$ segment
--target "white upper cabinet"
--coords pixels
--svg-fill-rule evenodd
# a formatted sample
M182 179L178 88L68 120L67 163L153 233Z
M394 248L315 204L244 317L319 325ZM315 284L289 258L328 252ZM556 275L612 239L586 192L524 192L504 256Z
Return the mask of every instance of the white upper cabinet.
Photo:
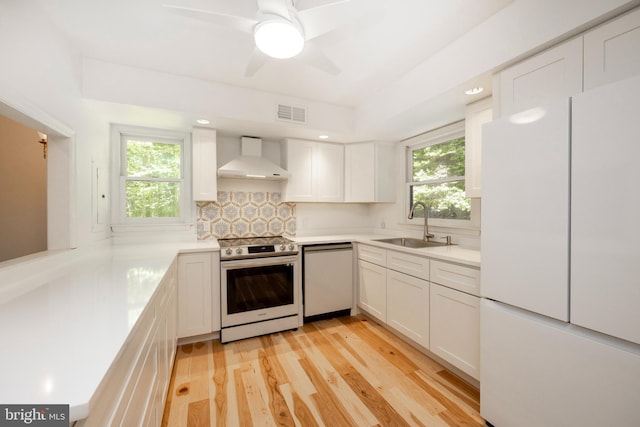
M586 90L615 81L624 79L640 73L640 9L636 9L618 18L604 24L584 34L584 89Z
M340 144L325 143L301 140L288 139L284 140L284 163L290 176L286 184L285 200L297 202L342 202L344 198L344 147Z
M494 88L498 87L498 95L494 100L494 117L505 116L540 106L556 99L565 98L582 91L582 75L583 43L582 36L561 44L523 61L497 74L494 80Z
M192 159L193 201L213 201L217 200L217 176L216 143L216 130L205 128L194 128L192 134Z
M315 152L314 170L315 174L314 178L314 182L316 189L316 201L321 202L339 202L344 201L344 148L343 144L316 143Z
M394 146L372 142L368 143L349 144L345 146L345 202L395 202L395 193L393 187L394 167Z
M315 201L314 180L314 155L316 143L311 141L293 140L289 139L285 140L284 149L285 155L283 161L285 167L290 174L289 178L286 184L285 200L294 201Z
M491 121L493 116L492 109L492 98L486 98L468 105L467 104L465 115L465 187L466 197L471 198L481 197L481 150L482 128L483 124Z
M579 36L514 65L494 75L493 87L494 91L494 118L505 116L542 105L557 99L566 98L590 89L640 74L640 8L636 8Z

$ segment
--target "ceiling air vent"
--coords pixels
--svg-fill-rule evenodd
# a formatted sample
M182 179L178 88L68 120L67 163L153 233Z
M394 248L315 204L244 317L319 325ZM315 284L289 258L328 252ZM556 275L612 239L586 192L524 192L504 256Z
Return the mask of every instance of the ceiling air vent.
M281 104L278 104L277 113L277 120L305 124L307 121L307 113L306 108L302 107L298 107Z

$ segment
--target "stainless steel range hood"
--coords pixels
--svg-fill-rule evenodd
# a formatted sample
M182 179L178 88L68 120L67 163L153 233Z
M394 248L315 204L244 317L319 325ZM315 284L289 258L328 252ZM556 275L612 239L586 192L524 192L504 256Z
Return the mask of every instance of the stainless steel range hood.
M222 166L218 170L218 176L223 177L280 180L284 180L289 177L289 173L279 166L267 159L262 157L262 139L251 137L242 137L241 142L241 156L234 159Z

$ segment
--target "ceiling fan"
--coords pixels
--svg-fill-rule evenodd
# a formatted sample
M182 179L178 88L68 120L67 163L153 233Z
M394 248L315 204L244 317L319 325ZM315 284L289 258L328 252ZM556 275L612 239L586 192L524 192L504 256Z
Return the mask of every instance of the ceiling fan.
M256 0L258 8L256 16L244 16L211 10L207 10L180 5L164 4L163 6L175 13L235 29L254 36L256 46L245 70L245 77L251 77L271 58L291 58L301 53L299 59L307 64L330 74L337 75L342 70L315 44L315 39L344 25L351 19L346 10L341 10L335 6L351 2L351 0Z

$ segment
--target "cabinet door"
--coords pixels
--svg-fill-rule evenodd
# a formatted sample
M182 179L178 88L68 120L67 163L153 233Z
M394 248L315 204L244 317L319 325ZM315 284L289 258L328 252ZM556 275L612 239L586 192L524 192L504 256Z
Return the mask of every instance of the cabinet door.
M180 254L178 258L178 337L180 338L209 333L213 332L213 309L212 286L212 257L210 252L203 253Z
M499 109L502 117L518 112L539 106L553 100L565 98L582 91L582 36L564 43L506 69L499 74L500 87L499 92L500 96Z
M213 201L217 200L217 177L216 154L216 130L201 128L194 128L192 134L192 157L193 161L192 166L193 200L198 201Z
M481 153L482 131L482 124L492 121L492 99L489 97L469 105L466 107L465 122L465 189L466 197L470 198L475 197L481 197Z
M395 170L394 166L395 154L393 144L373 143L349 144L345 146L345 202L395 202L394 176Z
M430 287L430 350L434 353L476 379L479 379L480 369L480 298L438 285L432 283Z
M358 299L360 307L374 317L386 323L387 319L386 314L387 310L386 305L387 294L386 289L387 270L386 268L360 260L358 262L358 273L359 280Z
M344 199L344 146L340 144L334 144L316 143L315 157L314 162L315 171L314 182L316 186L316 194L315 201L322 202L342 202Z
M315 191L314 178L315 174L314 157L316 143L311 141L297 140L286 140L286 160L287 170L290 174L286 184L286 191L285 200L305 202L315 201Z
M368 143L364 144L350 144L345 146L345 202L375 202L375 174L374 169L375 163L375 147L373 143Z
M429 284L426 280L422 280L408 275L389 270L387 272L387 323L409 338L428 349L429 347Z
M585 91L592 88L640 74L640 9L636 9L585 34L584 39L584 87Z
M220 269L220 252L214 252L211 254L212 264L211 268L212 286L211 285L212 293L212 331L218 331L221 329L221 315L220 288L221 284Z

